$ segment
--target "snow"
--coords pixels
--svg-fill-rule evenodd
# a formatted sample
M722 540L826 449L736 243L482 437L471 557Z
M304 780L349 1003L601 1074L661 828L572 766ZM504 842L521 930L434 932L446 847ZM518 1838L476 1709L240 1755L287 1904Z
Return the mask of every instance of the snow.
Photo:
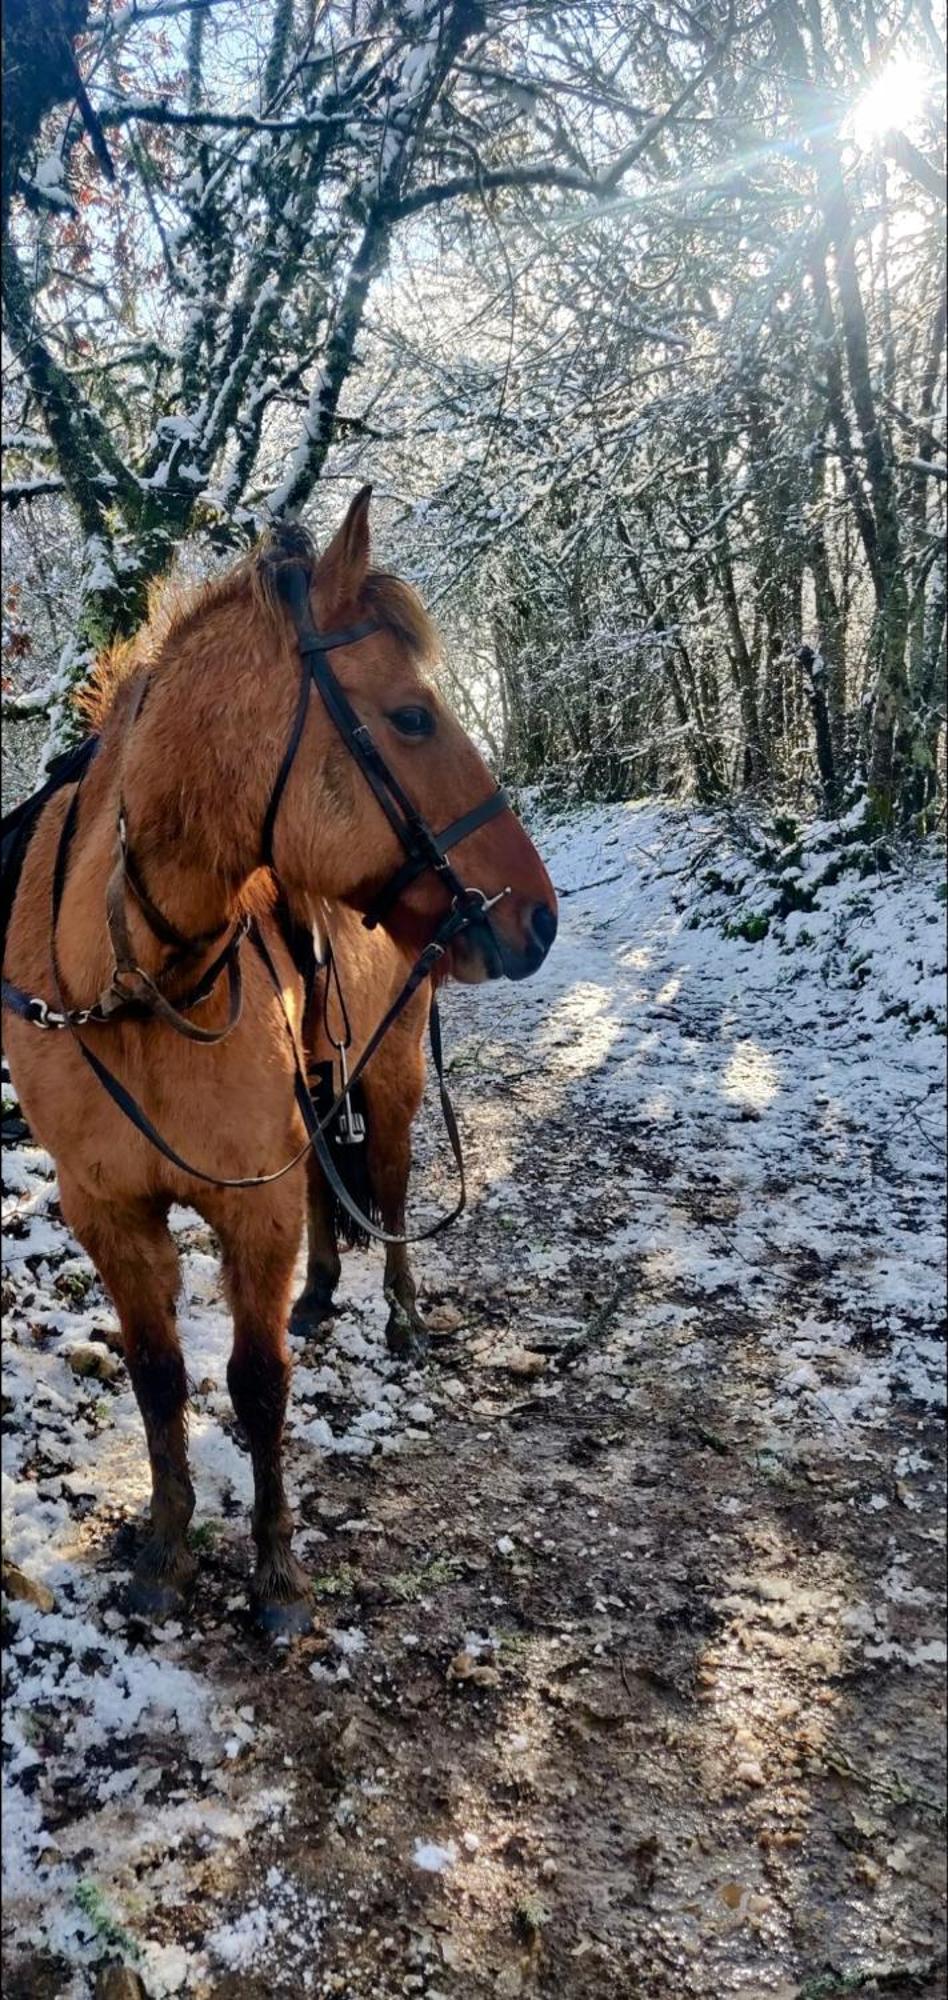
M672 1172L655 1192L636 1187L635 1222L602 1246L609 1260L643 1247L651 1263L713 1295L727 1288L761 1306L785 1266L798 1256L823 1261L842 1310L761 1337L778 1345L782 1375L777 1402L787 1421L794 1366L810 1370L795 1395L823 1401L806 1419L845 1422L898 1390L936 1404L944 1397L942 1347L917 1322L938 1329L943 1297L943 1243L940 1208L945 1041L944 925L937 897L941 857L932 853L913 875L897 871L868 882L850 876L821 889L802 943L796 913L755 943L723 935L696 865L710 845L720 873L748 868L711 817L650 806L614 806L538 823L537 837L561 896L561 935L544 972L517 995L526 1033L552 1078L569 1079L579 1102L606 1103L665 1132ZM738 1228L695 1230L691 1212L695 1186L725 1191L739 1204ZM850 1321L871 1319L890 1339L885 1358L856 1349ZM478 1032L502 1031L497 1000L491 992L478 1010ZM881 1192L889 1176L906 1191L894 1204ZM831 1356L843 1371L841 1385L825 1381Z
M453 1840L445 1845L419 1840L415 1842L412 1857L414 1866L424 1872L435 1873L443 1873L455 1866L458 1860L458 1849Z
M720 1303L749 1315L757 1452L778 1467L829 1444L858 1460L862 1438L882 1414L926 1409L943 1401L943 1240L944 938L937 855L868 882L845 876L755 944L724 934L702 874L711 853L718 870L753 881L720 819L664 806L631 804L535 818L537 837L561 896L561 932L544 972L515 991L501 986L445 996L450 1056L485 1045L477 1092L524 1066L550 1111L572 1105L590 1187L601 1186L609 1224L598 1247L605 1278L642 1274L634 1306L620 1300L607 1338L579 1364L619 1399L638 1394L627 1360L660 1339L670 1378L700 1370ZM292 1815L295 1774L279 1790L255 1780L255 1760L279 1739L279 1700L232 1698L177 1621L135 1638L120 1606L128 1560L115 1531L144 1513L149 1485L140 1421L129 1383L76 1378L67 1359L75 1345L102 1342L112 1309L59 1219L49 1160L30 1144L4 1159L7 1310L4 1554L56 1594L52 1613L11 1602L4 1740L6 1912L12 1939L62 1952L82 1980L103 1946L76 1893L87 1878L136 1946L149 1993L210 1992L215 1972L250 1973L293 1929L318 1933L319 1904L285 1875L249 1900L237 1883L251 1829ZM439 1414L431 1379L390 1360L377 1262L347 1258L344 1306L324 1362L297 1368L289 1412L289 1489L319 1490L322 1459L430 1449ZM248 1569L249 1462L230 1431L225 1369L230 1342L212 1239L195 1214L173 1218L182 1256L181 1332L192 1383L191 1453L199 1526L214 1530L208 1572L228 1575L224 1617L243 1604L223 1561ZM842 1647L932 1676L945 1660L931 1605L894 1554L880 1603L835 1611ZM310 1667L317 1704L371 1672L374 1651L356 1624L330 1631L331 1658ZM473 1201L494 1197L500 1216L518 1212L517 1119L475 1173ZM194 1947L182 1948L164 1918L188 1891L198 1838L214 1856ZM550 1236L521 1250L521 1273L566 1270L567 1203L549 1186ZM458 1848L419 1833L411 1853L415 1868L438 1875L457 1865ZM877 1470L859 1502L883 1535L895 1495ZM925 1479L929 1460L902 1435L892 1479ZM44 1804L53 1785L71 1797L51 1839ZM543 1319L545 1335L571 1339L578 1318L568 1310ZM463 1644L477 1659L496 1657L494 1637L469 1631ZM522 1541L516 1521L494 1544L508 1563ZM425 1252L426 1273L451 1272L447 1245ZM904 1633L896 1618L930 1612L933 1629ZM377 1533L367 1484L363 1511L348 1525ZM621 1171L608 1144L607 1120L622 1130ZM518 1756L531 1740L514 1728L503 1741ZM752 1753L737 1768L748 1786L759 1782ZM792 1276L804 1264L821 1278L804 1290ZM570 1395L568 1376L530 1392ZM424 1645L422 1612L404 1647ZM638 1562L636 1549L614 1549L620 1564ZM590 1535L609 1532L590 1509Z
M64 163L61 152L56 148L46 155L38 162L33 178L33 183L42 193L47 200L59 207L71 209L72 202L65 184L64 173Z

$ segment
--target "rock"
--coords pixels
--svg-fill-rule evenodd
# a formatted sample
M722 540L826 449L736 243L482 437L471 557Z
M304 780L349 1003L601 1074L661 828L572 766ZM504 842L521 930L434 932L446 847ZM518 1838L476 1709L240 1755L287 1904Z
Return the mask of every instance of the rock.
M66 1357L69 1366L76 1377L110 1381L116 1379L121 1371L121 1362L103 1345L92 1342L78 1344L70 1349Z
M13 1600L27 1602L42 1612L52 1612L56 1607L56 1600L53 1592L45 1585L30 1577L12 1562L4 1561L2 1565L2 1589L4 1594Z
M384 1587L376 1580L368 1578L359 1580L354 1586L354 1595L359 1605L365 1610L375 1610L385 1602L386 1594Z
M449 1681L456 1680L463 1680L469 1677L476 1662L476 1658L472 1653L462 1650L455 1655L449 1663L447 1670L447 1677Z
M426 1311L426 1325L429 1332L444 1337L455 1332L465 1324L463 1315L452 1305L446 1303Z
M499 2000L513 2000L523 1992L523 1974L519 1967L511 1966L502 1970L497 1977L494 1990Z
M101 1967L96 1976L94 1987L94 2000L147 2000L146 1990L140 1977L127 1966L113 1964Z
M763 1787L766 1781L760 1762L752 1758L746 1758L737 1765L735 1772L735 1778L740 1782L755 1787Z

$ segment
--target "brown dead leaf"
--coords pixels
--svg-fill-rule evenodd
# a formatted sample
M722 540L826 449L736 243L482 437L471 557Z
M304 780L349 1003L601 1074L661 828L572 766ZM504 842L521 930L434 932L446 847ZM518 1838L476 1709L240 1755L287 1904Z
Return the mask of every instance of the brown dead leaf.
M4 1560L2 1568L2 1593L13 1600L29 1603L45 1614L51 1612L56 1608L56 1600L52 1591L44 1583L28 1576L19 1566Z
M500 1686L501 1676L497 1668L462 1649L450 1662L447 1671L447 1680L455 1682L459 1681L470 1682L477 1686L486 1687Z
M501 1350L490 1359L487 1365L494 1368L503 1370L519 1379L533 1379L543 1374L548 1368L548 1356L517 1346L513 1346Z

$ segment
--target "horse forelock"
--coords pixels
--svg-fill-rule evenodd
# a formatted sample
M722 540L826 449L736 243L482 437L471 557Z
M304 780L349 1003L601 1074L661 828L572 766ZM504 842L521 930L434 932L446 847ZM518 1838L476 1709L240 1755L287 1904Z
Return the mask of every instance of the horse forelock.
M420 664L431 665L441 652L438 631L412 585L383 568L370 567L361 585L356 603L345 608L355 614L370 617L408 648ZM280 571L294 565L301 565L318 590L320 581L319 554L308 530L296 522L277 522L268 530L256 553L255 579L269 606L278 601ZM338 622L334 605L328 611L333 623Z

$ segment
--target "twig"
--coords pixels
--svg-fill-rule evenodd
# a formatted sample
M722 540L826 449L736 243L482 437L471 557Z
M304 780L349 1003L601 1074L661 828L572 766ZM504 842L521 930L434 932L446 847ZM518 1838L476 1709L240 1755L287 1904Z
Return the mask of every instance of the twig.
M557 897L562 900L620 880L624 876L625 870L620 870L603 878L571 888L556 888Z
M593 1312L584 1329L565 1343L561 1349L555 1365L558 1371L570 1367L577 1358L604 1336L628 1284L624 1276L617 1283L607 1301Z

